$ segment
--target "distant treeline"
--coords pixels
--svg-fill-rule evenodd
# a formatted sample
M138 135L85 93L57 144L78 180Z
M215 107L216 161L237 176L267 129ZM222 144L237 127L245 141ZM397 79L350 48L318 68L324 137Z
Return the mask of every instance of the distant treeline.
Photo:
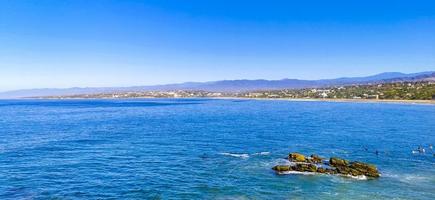
M337 86L321 88L292 89L274 90L266 90L246 92L216 92L192 90L160 91L146 91L105 93L62 96L58 96L42 97L45 98L175 98L198 97L229 97L252 98L313 98L336 99L371 99L406 100L435 100L435 82L426 81L424 82L403 82L375 84L357 85Z
M382 99L405 100L428 100L435 99L435 82L399 82L395 83L374 84L362 85L354 85L337 87L317 88L290 90L276 90L264 91L248 92L240 94L238 96L260 98L326 98L349 99Z

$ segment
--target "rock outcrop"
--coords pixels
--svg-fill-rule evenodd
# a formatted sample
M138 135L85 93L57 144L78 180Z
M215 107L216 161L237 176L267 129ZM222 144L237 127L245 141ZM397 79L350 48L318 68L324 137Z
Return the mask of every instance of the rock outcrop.
M290 153L288 157L289 159L289 160L297 162L305 162L306 160L305 156L299 153Z
M331 157L328 162L324 162L324 159L319 156L314 154L309 157L304 156L303 154L297 153L289 153L288 159L291 163L288 165L278 165L273 167L272 169L279 173L286 172L296 171L297 172L309 172L325 174L334 174L348 176L364 176L372 178L376 178L380 176L380 173L374 165L357 161L352 162L347 160L335 157Z
M322 158L319 156L315 154L314 154L310 156L312 163L322 163L323 162L323 158Z

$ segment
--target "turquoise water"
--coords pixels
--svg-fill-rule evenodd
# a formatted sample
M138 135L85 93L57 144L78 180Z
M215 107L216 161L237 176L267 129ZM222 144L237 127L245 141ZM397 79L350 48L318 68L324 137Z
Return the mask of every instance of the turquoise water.
M308 102L241 100L181 99L135 100L0 100L0 199L311 199L435 199L435 158L427 145L435 143L435 106L400 104ZM376 180L362 180L324 175L277 175L271 169L275 164L283 162L287 154L294 151L309 154L316 153L326 157L337 156L376 164L383 176ZM420 144L426 148L426 154L411 154Z

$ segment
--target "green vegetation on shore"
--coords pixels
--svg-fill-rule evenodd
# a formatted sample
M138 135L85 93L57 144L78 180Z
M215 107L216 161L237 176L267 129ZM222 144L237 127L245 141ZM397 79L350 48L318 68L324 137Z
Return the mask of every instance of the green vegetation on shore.
M281 98L300 99L368 99L391 100L435 100L435 82L426 81L424 82L402 82L375 84L357 85L337 86L321 88L290 89L276 90L246 91L248 92L220 92L198 91L183 90L171 91L147 91L106 93L73 95L67 96L59 96L41 97L44 98L176 98L199 97L210 97L217 98L221 97L240 98L264 98L277 99Z
M399 82L397 83L377 84L359 85L343 86L337 87L317 88L286 90L277 90L265 91L249 92L241 95L245 97L266 98L317 98L340 99L374 99L397 100L430 100L435 98L435 82Z

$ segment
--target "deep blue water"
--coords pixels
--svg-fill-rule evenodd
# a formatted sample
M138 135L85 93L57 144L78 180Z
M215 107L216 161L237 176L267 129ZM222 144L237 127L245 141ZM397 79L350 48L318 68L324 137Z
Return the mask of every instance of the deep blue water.
M130 100L0 100L0 199L250 199L435 199L435 158L427 145L435 143L435 106L402 104L305 102L242 100L180 99ZM324 175L277 175L270 169L289 153L293 151L309 154L316 153L326 157L337 156L376 164L383 176L376 180L362 180ZM428 151L424 154L411 154L420 144Z

